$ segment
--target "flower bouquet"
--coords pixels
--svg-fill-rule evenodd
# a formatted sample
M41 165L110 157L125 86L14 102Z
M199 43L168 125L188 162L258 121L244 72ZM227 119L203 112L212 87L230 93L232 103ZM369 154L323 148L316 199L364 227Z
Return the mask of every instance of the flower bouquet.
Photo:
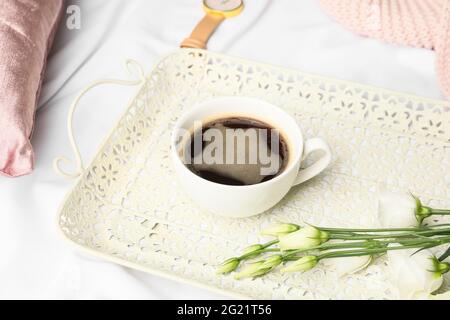
M259 277L277 269L282 273L310 271L320 262L331 263L340 275L355 273L365 268L377 257L387 254L392 277L396 281L399 288L400 298L450 298L449 293L438 295L430 295L440 288L443 282L443 274L450 272L450 263L444 261L450 254L450 247L438 258L428 249L450 244L450 224L426 225L424 220L434 215L450 215L450 210L436 209L424 206L418 198L408 194L399 194L384 192L379 197L378 215L383 228L362 229L327 228L308 225L302 226L290 223L278 224L262 231L262 235L269 236L274 239L264 244L256 244L244 249L240 256L229 258L218 267L218 274L226 274L237 270L242 264L246 263L235 275L236 279L251 277Z

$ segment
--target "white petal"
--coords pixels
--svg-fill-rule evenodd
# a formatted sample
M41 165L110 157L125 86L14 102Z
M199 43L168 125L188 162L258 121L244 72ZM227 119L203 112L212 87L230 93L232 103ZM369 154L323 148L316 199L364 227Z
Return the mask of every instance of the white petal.
M414 294L413 299L416 300L427 300L431 299L431 297L432 295L427 292L421 291L422 292L418 292Z
M328 267L338 274L340 277L356 273L362 270L368 266L372 260L372 256L361 256L359 257L347 257L328 259L324 259L324 265Z
M443 284L443 278L430 271L434 268L432 260L433 254L428 250L423 250L416 253L417 249L410 249L406 250L392 250L388 251L389 266L391 274L391 281L396 284L399 292L399 298L404 299L412 299L417 298L425 293L430 294L438 289Z
M398 228L417 227L418 223L415 216L416 204L415 200L412 195L405 193L395 193L387 191L384 191L379 193L378 210L378 217L381 226L385 228Z

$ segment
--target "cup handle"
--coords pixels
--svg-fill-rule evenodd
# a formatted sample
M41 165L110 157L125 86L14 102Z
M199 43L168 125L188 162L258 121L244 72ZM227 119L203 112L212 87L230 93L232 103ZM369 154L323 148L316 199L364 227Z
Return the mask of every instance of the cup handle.
M295 186L308 180L314 177L320 173L328 167L331 161L331 152L330 148L327 143L323 140L319 138L313 138L305 142L302 159L303 160L309 156L313 152L318 151L322 151L324 154L316 162L309 166L305 168L300 170L294 183L294 187Z

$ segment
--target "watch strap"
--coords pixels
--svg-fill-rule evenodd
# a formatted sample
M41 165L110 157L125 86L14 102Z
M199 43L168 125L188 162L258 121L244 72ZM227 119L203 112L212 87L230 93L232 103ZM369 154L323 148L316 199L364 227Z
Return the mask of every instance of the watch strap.
M197 25L189 37L182 42L181 47L184 48L194 48L205 49L207 42L211 36L220 24L225 18L223 15L207 13L201 21Z

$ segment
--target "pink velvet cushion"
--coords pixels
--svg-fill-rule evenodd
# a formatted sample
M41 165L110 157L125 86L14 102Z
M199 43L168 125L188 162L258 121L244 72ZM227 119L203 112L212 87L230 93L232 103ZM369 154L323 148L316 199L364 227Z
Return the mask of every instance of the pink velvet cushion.
M30 173L33 169L34 159L32 147L29 140L33 129L34 115L47 55L63 6L63 0L0 0L0 174L12 177L19 176Z

